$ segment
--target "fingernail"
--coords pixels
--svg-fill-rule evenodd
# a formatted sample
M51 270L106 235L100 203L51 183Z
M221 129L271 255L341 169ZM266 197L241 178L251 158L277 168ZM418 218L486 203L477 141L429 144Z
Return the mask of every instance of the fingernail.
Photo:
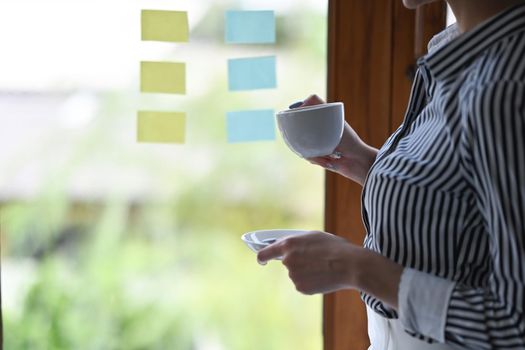
M289 106L289 109L293 109L301 107L304 103L303 101L299 101Z
M341 159L342 157L342 153L338 151L336 152L335 152L329 156L330 158L335 159Z
M257 261L260 265L264 266L268 263L267 262L263 261L261 261L257 259Z

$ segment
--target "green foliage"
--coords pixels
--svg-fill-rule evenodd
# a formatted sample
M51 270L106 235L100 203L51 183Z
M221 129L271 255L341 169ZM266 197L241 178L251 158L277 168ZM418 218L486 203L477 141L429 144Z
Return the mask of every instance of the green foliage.
M224 227L235 220L235 212L241 220L247 211L233 211L221 218L221 213L208 213L217 225L197 227L179 225L177 220L170 220L174 210L182 205L151 205L131 221L126 203L108 203L96 225L86 235L88 239L81 241L66 254L62 249L47 254L37 266L37 278L29 290L18 316L7 312L6 335L6 349L193 349L200 343L212 340L228 349L276 349L289 348L314 349L319 348L320 298L302 296L293 289L282 266L277 263L264 267L257 266L254 255L239 241L238 232L224 231ZM248 222L243 229L252 228Z

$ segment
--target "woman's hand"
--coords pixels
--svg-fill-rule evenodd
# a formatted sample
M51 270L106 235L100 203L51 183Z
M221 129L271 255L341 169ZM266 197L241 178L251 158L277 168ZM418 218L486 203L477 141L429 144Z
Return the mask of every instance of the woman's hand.
M320 166L326 169L337 173L363 185L370 167L373 163L377 154L377 150L363 142L349 124L345 122L343 134L341 141L334 152L338 157L329 156L310 158L307 160L312 163ZM303 102L302 107L326 103L321 98L316 95L312 95Z
M264 264L269 260L281 257L283 264L289 269L289 276L295 285L297 290L304 294L327 293L338 290L355 287L355 272L359 270L356 267L355 258L363 248L351 244L343 238L324 232L313 231L307 234L287 238L271 245L260 251L257 256L259 263Z
M398 291L403 267L379 254L352 244L340 237L325 232L314 231L303 235L289 237L275 243L259 251L256 257L261 265L272 259L282 258L282 262L289 271L289 276L298 291L304 294L328 293L344 289L356 289L374 296L395 309L398 307Z

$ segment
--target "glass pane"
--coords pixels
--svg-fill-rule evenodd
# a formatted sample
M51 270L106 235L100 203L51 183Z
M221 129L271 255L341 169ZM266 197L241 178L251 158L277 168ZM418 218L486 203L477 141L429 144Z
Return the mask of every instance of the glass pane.
M314 92L325 96L326 66L326 2L313 0L265 1L50 0L46 1L5 0L0 3L0 78L0 204L2 264L2 292L6 349L321 349L322 297L305 297L295 290L280 262L259 267L253 253L239 240L242 233L258 229L285 228L323 229L323 172L292 154L277 134L277 141L227 143L226 112L256 109L280 110ZM275 10L277 22L277 41L275 45L228 45L224 43L224 11L237 10ZM271 56L277 57L277 88L247 92L228 92L227 62L229 58ZM185 141L184 145L136 143L137 110L187 112ZM141 42L140 9L189 11L190 41L185 43ZM186 63L186 95L139 93L139 61L170 61Z

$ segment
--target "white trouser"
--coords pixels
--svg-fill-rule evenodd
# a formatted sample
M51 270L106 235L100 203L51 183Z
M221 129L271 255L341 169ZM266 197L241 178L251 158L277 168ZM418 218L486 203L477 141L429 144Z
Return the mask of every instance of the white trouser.
M401 323L398 319L387 319L379 315L367 306L368 326L368 332L371 344L368 350L449 350L454 349L450 346L439 343L430 344L413 337L406 333Z

